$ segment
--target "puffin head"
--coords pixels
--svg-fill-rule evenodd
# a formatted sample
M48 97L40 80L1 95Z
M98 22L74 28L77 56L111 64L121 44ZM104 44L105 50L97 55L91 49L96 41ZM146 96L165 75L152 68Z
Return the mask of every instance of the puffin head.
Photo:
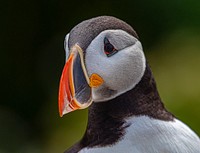
M132 28L132 27L123 21L114 17L106 16L102 16L83 21L80 23L71 30L69 34L67 34L64 43L66 55L66 61L60 81L59 94L59 109L60 117L67 113L79 109L83 109L87 107L92 103L108 102L110 100L115 98L132 89L139 83L144 74L146 66L146 61L141 44L136 33Z

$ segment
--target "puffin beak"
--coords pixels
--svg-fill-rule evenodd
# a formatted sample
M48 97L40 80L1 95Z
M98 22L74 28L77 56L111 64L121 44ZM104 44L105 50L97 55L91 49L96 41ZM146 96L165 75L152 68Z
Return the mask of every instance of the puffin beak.
M100 86L103 82L103 79L97 74L92 74L89 79L84 62L83 54L83 50L76 44L77 45L74 45L70 51L70 54L68 59L64 66L60 81L59 92L58 102L59 108L59 113L61 117L65 114L78 109L83 109L88 107L92 102L92 92L91 88Z

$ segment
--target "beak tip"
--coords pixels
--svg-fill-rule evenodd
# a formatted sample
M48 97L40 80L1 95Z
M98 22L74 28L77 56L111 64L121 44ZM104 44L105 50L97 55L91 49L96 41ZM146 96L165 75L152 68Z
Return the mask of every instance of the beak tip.
M63 115L62 111L59 107L59 116L62 117Z
M61 92L59 92L59 99L58 99L58 111L59 111L59 115L60 117L63 117L64 114L64 100L63 100L63 95L61 94ZM62 95L62 96L61 96Z
M62 117L63 117L63 113L59 110L59 116Z
M60 114L60 117L62 117L64 116Z

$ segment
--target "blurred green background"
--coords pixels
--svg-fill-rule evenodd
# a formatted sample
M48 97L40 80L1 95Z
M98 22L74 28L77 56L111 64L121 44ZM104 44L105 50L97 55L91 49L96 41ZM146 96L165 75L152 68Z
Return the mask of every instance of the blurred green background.
M159 92L168 109L200 135L200 28L200 1L196 0L176 0L172 1L144 0L140 1L132 0L114 1L116 0L104 1L94 1L32 0L7 0L2 0L0 7L0 78L1 83L0 116L0 153L57 153L62 152L80 138L84 132L87 120L87 110L76 111L60 118L58 114L57 99L59 80L64 63L65 57L63 46L64 37L75 25L84 20L93 17L101 15L111 15L122 19L129 23L137 32L143 45L146 55L154 73L156 79Z

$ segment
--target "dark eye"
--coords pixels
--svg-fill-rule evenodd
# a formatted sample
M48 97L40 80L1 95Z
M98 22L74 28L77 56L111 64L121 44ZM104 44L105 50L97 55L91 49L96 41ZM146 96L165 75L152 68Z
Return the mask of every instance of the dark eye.
M115 49L115 48L109 41L105 36L104 41L104 50L105 54L109 57L115 54L116 52L117 54L117 49Z

